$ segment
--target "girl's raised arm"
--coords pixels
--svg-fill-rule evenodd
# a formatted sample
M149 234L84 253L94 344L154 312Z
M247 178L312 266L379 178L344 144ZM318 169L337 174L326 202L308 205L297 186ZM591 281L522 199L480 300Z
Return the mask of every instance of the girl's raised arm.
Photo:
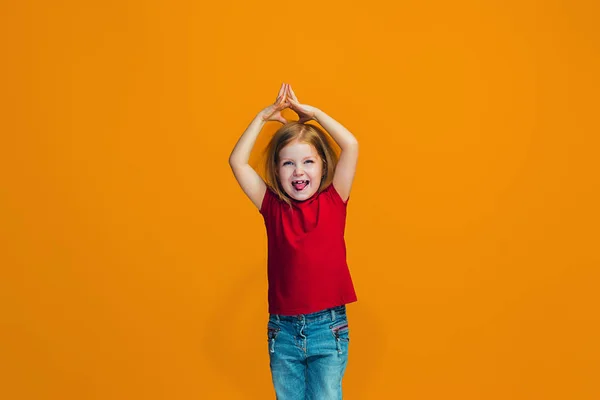
M336 190L344 202L349 198L350 193L356 170L358 158L358 142L351 132L338 122L328 115L319 109L308 105L300 104L293 90L290 85L288 92L288 100L292 109L300 116L300 121L305 122L311 119L316 120L333 138L340 147L342 151L333 178L333 184Z
M266 190L266 184L258 174L248 163L250 157L251 151L262 128L267 121L275 121L287 123L281 114L281 111L289 106L287 99L287 86L284 82L281 87L276 102L258 113L258 114L249 125L236 144L229 158L229 163L236 179L244 192L259 210L260 210Z

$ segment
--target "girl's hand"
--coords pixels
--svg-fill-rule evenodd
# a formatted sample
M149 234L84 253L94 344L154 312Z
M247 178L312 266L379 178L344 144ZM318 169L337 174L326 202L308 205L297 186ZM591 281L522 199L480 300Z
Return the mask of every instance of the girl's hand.
M303 123L315 119L315 114L318 109L309 105L300 104L293 90L289 84L287 86L287 100L290 104L290 108L298 114L299 118L298 122Z
M290 105L287 92L288 84L283 83L281 87L277 98L274 104L267 107L259 113L259 118L264 121L276 121L285 124L288 122L281 114L281 111L286 108L290 107Z

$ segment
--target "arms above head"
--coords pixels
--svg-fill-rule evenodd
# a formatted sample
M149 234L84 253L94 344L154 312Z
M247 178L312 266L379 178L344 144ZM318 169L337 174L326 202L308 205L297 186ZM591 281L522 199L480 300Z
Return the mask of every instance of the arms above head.
M358 158L358 142L354 135L341 124L337 121L319 109L305 104L300 104L291 86L288 86L288 100L290 103L290 108L296 112L300 118L299 122L306 122L312 119L318 122L332 137L342 150L333 178L333 184L335 188L344 202L349 198L350 193L356 170Z
M355 174L358 157L358 142L351 132L338 122L321 110L311 106L300 103L290 85L283 83L275 103L265 108L253 119L236 144L229 158L229 163L236 179L244 192L256 206L260 210L267 186L260 176L248 163L252 149L260 132L267 121L275 121L283 123L288 123L281 114L282 110L289 107L299 115L299 122L303 123L312 120L317 121L332 137L342 150L333 178L333 185L344 202L349 198L350 193Z
M359 149L358 141L344 126L322 111L318 110L315 115L315 120L321 124L334 139L338 144L342 150L336 167L333 179L333 185L345 203L349 197L354 179L357 165Z
M266 190L266 185L260 176L248 163L250 152L255 142L258 135L265 123L258 115L253 120L240 138L229 159L229 164L236 179L243 191L259 210Z
M266 184L258 174L248 163L252 149L260 132L267 121L277 121L283 123L287 122L281 114L281 111L289 106L287 99L287 87L285 83L281 86L276 102L263 110L253 119L236 144L229 158L229 164L237 181L244 192L259 210L266 191Z

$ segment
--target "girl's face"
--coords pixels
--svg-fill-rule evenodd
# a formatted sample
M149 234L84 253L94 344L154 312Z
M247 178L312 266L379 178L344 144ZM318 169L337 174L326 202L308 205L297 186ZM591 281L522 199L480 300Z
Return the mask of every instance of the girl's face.
M323 163L316 150L312 145L295 141L289 144L280 150L279 157L279 165L277 166L278 176L281 184L286 193L292 198L299 201L306 200L316 193L321 183L321 179L323 174Z

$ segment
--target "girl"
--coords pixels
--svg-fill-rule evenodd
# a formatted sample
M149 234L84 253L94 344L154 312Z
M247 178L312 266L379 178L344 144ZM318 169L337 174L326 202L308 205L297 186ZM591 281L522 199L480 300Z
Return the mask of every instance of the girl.
M349 331L345 305L357 300L347 263L344 235L347 205L359 155L357 139L339 123L319 109L300 103L290 85L283 83L274 104L259 112L238 141L230 155L229 162L238 183L263 216L268 238L268 292L269 314L267 333L271 375L277 399L282 400L308 399L325 400L342 399L342 380L347 364L349 340ZM266 183L248 163L252 148L261 129L267 121L277 121L284 124L274 135L266 150ZM304 123L314 119L327 130L342 150L338 159L325 132L317 126ZM300 121L288 123L280 113L284 108L290 108L298 114Z

